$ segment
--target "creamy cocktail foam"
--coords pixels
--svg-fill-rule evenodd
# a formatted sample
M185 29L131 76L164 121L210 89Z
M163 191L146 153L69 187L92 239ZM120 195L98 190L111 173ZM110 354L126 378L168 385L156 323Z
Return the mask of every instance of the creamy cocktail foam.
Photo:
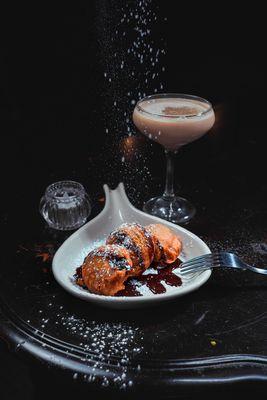
M182 99L168 98L170 99L156 99L143 101L140 106L144 111L154 114L165 116L189 116L200 115L207 111L209 107L209 104L201 103L197 101Z
M199 100L179 98L174 98L170 97L144 100L138 104L134 111L133 118L135 124L139 130L153 140L157 141L169 150L175 150L183 145L193 141L205 134L213 125L215 120L214 113L209 103Z

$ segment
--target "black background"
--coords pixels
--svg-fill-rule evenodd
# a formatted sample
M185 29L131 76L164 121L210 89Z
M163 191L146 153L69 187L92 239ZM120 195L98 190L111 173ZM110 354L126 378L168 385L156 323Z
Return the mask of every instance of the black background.
M1 216L13 208L24 210L22 206L36 207L45 187L51 182L65 178L81 181L86 187L93 199L100 195L103 183L107 182L114 185L123 179L130 191L132 201L139 206L144 199L163 189L164 171L164 158L160 146L141 139L140 151L150 172L147 177L137 181L133 191L131 177L142 164L142 160L130 162L125 167L119 163L122 153L118 143L126 136L124 130L118 128L118 111L113 106L114 98L124 92L124 82L117 82L118 87L112 91L103 78L108 63L112 62L103 46L101 36L103 19L101 13L108 13L109 21L116 23L122 1L101 1L55 5L27 6L22 3L16 7L11 5L2 11L2 47L0 56L1 122ZM237 12L220 1L209 6L191 4L182 7L178 2L153 0L151 6L159 17L167 16L167 22L162 19L153 27L152 38L160 43L163 38L168 53L162 62L166 66L164 91L196 94L208 98L215 106L217 121L212 132L197 142L182 150L176 162L177 173L176 188L181 184L181 193L193 198L196 192L204 193L197 201L200 207L210 200L203 195L209 190L213 193L211 202L222 196L226 199L247 196L252 203L259 192L266 195L266 164L265 147L266 125L266 97L265 27L262 10L245 9L244 5ZM8 378L3 374L5 398L15 398L25 388L25 399L32 398L39 390L33 377L27 377L27 367L9 356L4 350L0 370L5 366ZM13 371L18 371L23 380L11 392L9 381ZM109 126L114 126L114 133L105 133L106 122L110 117ZM36 371L36 376L44 371Z
M82 171L88 174L86 185L92 180L98 181L100 191L104 180L114 182L125 178L123 167L113 175L111 171L116 154L109 149L125 135L124 128L117 128L119 111L113 107L113 100L118 96L117 88L109 88L102 75L112 61L103 45L102 29L116 24L123 1L98 1L86 6L84 2L69 6L33 8L20 5L15 11L11 8L2 12L3 26L1 61L1 97L2 143L1 170L5 172L2 178L9 189L15 186L26 194L34 179L39 196L47 184L61 178L79 179ZM208 135L197 143L182 150L179 165L183 170L181 181L189 190L197 182L210 174L216 165L221 188L225 190L224 176L234 175L237 169L249 180L249 186L264 178L263 158L264 152L266 66L264 48L265 31L260 10L245 10L235 13L233 9L220 5L211 7L179 6L173 1L162 2L153 0L151 6L161 19L153 27L151 40L161 43L162 38L168 53L161 62L167 67L163 79L166 92L185 92L203 96L212 101L217 111L216 135ZM151 155L148 160L152 177L160 175L159 182L163 182L163 163L161 147L147 142ZM222 165L217 161L227 152L228 165ZM109 134L104 133L108 118L112 119ZM117 84L123 93L125 83L119 77ZM90 165L90 157L98 153L96 164ZM102 12L109 16L101 19ZM167 22L163 22L163 16L167 16ZM130 0L129 4L139 3Z

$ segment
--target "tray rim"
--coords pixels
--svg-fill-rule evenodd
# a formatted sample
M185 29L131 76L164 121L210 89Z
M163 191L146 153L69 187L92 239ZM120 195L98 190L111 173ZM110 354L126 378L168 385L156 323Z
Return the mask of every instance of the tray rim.
M145 362L141 366L142 374L136 373L136 365L128 365L127 372L138 386L150 387L170 385L174 388L181 386L201 386L206 385L213 386L244 382L263 382L267 384L267 355L243 354L238 353L236 354L204 357L196 358L172 360L171 362L155 362L155 360L151 360L151 364ZM66 343L39 330L37 335L33 327L15 314L5 302L0 297L0 329L1 337L8 345L9 350L29 355L36 360L51 367L52 365L69 373L78 373L82 375L88 375L97 358L93 357L84 359L84 352L79 355L78 350L66 352ZM110 374L120 372L119 367L109 363ZM102 376L103 370L94 369L94 376ZM153 376L160 373L161 379L157 379L153 382ZM18 351L18 345L24 343L20 347L20 351ZM71 345L72 348L79 347ZM138 360L139 365L142 361Z

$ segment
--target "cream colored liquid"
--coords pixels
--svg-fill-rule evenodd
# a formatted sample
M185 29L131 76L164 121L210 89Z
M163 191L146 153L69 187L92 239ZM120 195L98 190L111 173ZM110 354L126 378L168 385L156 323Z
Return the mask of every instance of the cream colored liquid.
M150 138L158 142L169 150L176 150L180 147L199 138L207 132L213 126L215 119L213 110L208 111L209 105L198 100L174 98L168 98L145 100L140 104L142 110L136 107L133 114L133 119L134 123L139 130Z

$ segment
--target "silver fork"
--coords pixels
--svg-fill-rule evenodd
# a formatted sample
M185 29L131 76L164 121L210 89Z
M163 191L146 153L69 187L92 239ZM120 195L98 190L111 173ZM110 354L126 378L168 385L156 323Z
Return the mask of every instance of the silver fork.
M208 254L202 256L196 257L190 260L185 262L180 265L181 273L183 275L191 273L198 272L209 269L214 268L231 268L247 270L258 273L267 275L267 269L259 268L250 265L241 260L238 256L232 253L224 252L218 252L214 253Z

